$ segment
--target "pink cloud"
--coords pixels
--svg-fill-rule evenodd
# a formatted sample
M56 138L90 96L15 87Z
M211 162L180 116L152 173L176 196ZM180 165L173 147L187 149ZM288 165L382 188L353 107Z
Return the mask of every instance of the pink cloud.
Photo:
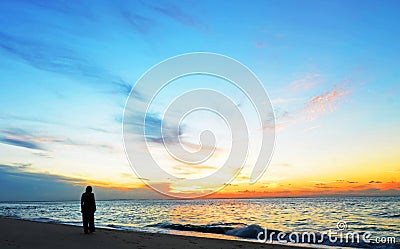
M284 111L279 112L279 108L275 108L275 127L270 126L262 127L265 129L270 129L274 128L278 131L286 128L287 126L316 120L318 118L324 114L335 111L339 106L348 96L353 91L350 87L346 87L349 83L343 83L332 87L331 89L309 98L280 98L272 100L272 104L285 104L290 106L285 108ZM313 78L319 78L319 75L311 75L301 80L297 81L293 85L297 89L305 89L310 88L314 83ZM304 129L304 133L321 127L320 126L311 126ZM311 79L312 82L309 82L305 79ZM303 108L299 106L303 104ZM289 108L293 106L293 110Z
M259 48L264 48L265 46L266 45L262 42L258 41L256 43L256 47Z
M305 107L304 112L308 115L308 119L314 120L318 116L324 113L331 112L336 110L341 101L346 96L350 93L350 91L339 86L334 86L332 90L324 92L319 95L312 97L308 102Z

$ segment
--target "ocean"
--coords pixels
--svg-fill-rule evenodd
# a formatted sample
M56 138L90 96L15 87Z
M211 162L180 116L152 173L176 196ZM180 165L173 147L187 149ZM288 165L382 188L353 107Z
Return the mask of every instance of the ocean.
M316 247L325 247L330 246L341 247L384 248L400 248L400 197L324 197L322 198L278 198L256 199L210 199L188 200L115 200L97 201L97 211L95 215L96 226L111 229L164 233L252 241L256 243L300 243L305 246L311 243ZM0 202L0 215L13 218L81 226L80 201L25 202ZM359 235L359 240L342 239L349 232ZM316 235L316 239L308 237L311 233ZM364 235L369 240L363 240Z

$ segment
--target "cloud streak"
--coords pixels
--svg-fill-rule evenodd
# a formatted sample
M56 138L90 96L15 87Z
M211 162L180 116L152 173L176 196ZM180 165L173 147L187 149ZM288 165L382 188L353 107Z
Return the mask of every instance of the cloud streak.
M334 86L331 90L324 92L311 98L306 104L304 109L304 113L308 116L307 118L312 120L316 118L320 115L326 113L331 112L337 109L338 105L342 99L350 93L350 91L340 86Z
M0 201L38 201L47 200L77 200L87 184L93 185L98 200L119 198L123 199L152 198L156 198L161 199L165 197L142 185L133 187L128 187L101 181L90 181L83 179L47 173L30 172L26 171L24 167L0 164L0 180L2 187L8 191L0 191Z
M15 35L7 34L3 32L0 32L0 49L17 58L40 70L66 75L70 77L83 77L98 82L111 84L114 87L112 91L128 95L131 89L130 84L126 82L118 76L112 74L97 65L89 60L84 58L73 49L53 42L47 42L43 40L33 39L28 39Z
M290 83L288 88L286 88L290 91L298 92L299 91L307 91L312 89L324 81L321 74L315 73L308 73L301 78L293 81Z
M202 25L197 19L192 16L194 15L190 15L186 13L177 5L170 3L166 4L162 4L164 5L158 4L157 5L151 4L145 4L147 7L163 15L172 19L181 24L197 28L201 27Z
M77 146L92 147L98 149L114 150L114 148L107 144L96 144L88 142L75 141L69 138L65 137L56 137L48 136L40 134L35 134L22 129L16 128L12 128L10 129L0 130L0 143L11 145L19 147L37 150L46 151L51 151L51 145L55 144L60 144L70 146ZM48 155L43 153L36 153L36 155L48 158L52 157Z
M31 149L44 150L40 145L34 142L25 141L18 139L5 137L1 137L3 138L0 138L0 142L6 144L12 145L14 146L27 148Z
M161 118L159 114L155 113L147 113L143 124L142 115L138 114L134 109L130 111L126 111L125 114L127 116L124 121L124 125L129 127L129 132L142 136L145 136L148 141L156 143L163 143L168 142L175 139L176 137L181 136L184 132L184 126L180 126L179 129L176 127L168 126L168 124L162 124L166 121Z
M301 98L297 97L283 98L276 99L271 101L276 105L274 112L276 120L275 124L275 128L282 129L290 125L313 121L319 118L325 114L333 112L338 109L340 105L353 91L345 84L336 84L330 89L319 94L314 95L308 98ZM315 83L308 83L304 80L300 80L301 83L296 83L295 89L308 89ZM311 126L303 131L307 131L321 127L319 126ZM320 77L318 76L306 77L309 78ZM263 127L271 129L273 127Z
M24 130L20 129L11 129L7 130L2 130L0 134L0 143L8 144L14 146L26 148L38 150L47 150L44 145L45 143L54 142L60 142L61 140L53 138L47 137L42 137L40 138Z
M153 28L156 23L151 19L143 16L136 13L133 13L123 9L121 11L121 15L130 26L132 28L136 31L143 35L147 35L152 28Z
M193 13L189 13L178 5L171 3L164 3L132 2L118 1L93 5L86 1L80 2L78 6L67 2L29 1L22 1L15 5L5 2L1 3L0 13L3 22L0 26L0 52L9 57L22 61L36 69L64 75L74 78L85 79L79 83L100 85L107 88L107 92L128 96L132 88L132 84L119 75L108 70L105 66L98 63L75 41L81 41L98 47L98 36L105 32L109 35L113 35L115 31L115 25L111 27L111 23L117 22L122 31L128 33L131 29L143 36L147 36L148 32L164 21L160 17L166 17L186 26L200 28L204 26ZM55 19L63 19L65 22L50 23L48 18ZM8 27L17 23L25 23L12 30ZM108 15L103 14L105 7Z

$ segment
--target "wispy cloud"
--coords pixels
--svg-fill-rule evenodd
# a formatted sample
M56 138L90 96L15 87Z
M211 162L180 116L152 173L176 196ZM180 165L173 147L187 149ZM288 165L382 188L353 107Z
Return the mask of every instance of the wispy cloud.
M19 115L13 115L0 113L0 119L4 123L12 121L13 122L23 123L25 127L30 127L33 125L40 125L38 126L48 125L60 127L65 127L66 123L58 120L51 120L37 117L33 116L26 116L28 115L23 116L23 114ZM94 126L90 126L77 124L68 124L68 127L79 130L88 129L86 130L95 131L101 133L119 133L120 131L117 126L118 130L114 129L107 129L111 127L99 126L101 127ZM122 122L122 117L119 113L117 122ZM3 131L8 129L6 127ZM7 130L12 130L11 128Z
M54 144L59 144L67 146L77 146L92 147L98 149L114 150L114 148L107 144L103 144L87 142L78 141L71 139L67 137L55 137L47 135L40 133L36 133L30 132L26 130L18 128L12 128L8 129L0 130L0 143L2 143L25 148L50 152L51 148ZM51 158L51 156L45 153L36 153L36 155L47 158Z
M256 47L259 48L264 48L265 46L265 44L263 42L259 41L256 42Z
M186 165L174 165L172 168L175 172L178 175L183 177L188 176L192 176L190 177L209 174L216 171L218 168L218 166L202 165L203 164L194 165L190 165L184 164Z
M154 3L142 1L133 2L119 1L108 3L101 2L95 5L85 1L81 2L77 5L66 2L40 1L22 1L12 6L5 3L2 9L12 8L7 11L0 10L4 23L0 24L0 52L8 57L20 60L37 69L81 79L79 83L88 83L96 86L101 85L107 92L128 95L132 87L132 82L109 69L113 65L104 65L98 62L75 41L83 41L86 46L100 46L98 36L106 32L115 32L115 26L122 29L121 31L128 33L133 30L142 35L146 35L152 29L163 23L161 17L166 17L186 26L201 28L205 26L194 13L186 13L195 7L183 9L180 4L162 2ZM55 19L62 18L64 22L49 23L49 18ZM16 22L25 24L17 28L9 29ZM102 14L103 10L107 8L107 15ZM114 23L118 21L118 25L110 26ZM21 9L26 10L21 13Z
M317 96L309 98L312 100L309 100L304 94L310 94L310 92L314 92L317 87L321 85L324 81L323 76L318 73L307 73L299 78L290 82L284 87L277 91L277 92L281 94L283 93L283 97L276 98L271 100L275 107L274 111L275 115L275 129L284 129L287 125L301 122L305 122L304 113L308 110L312 111L310 103L314 103L313 108L317 108L317 103L319 99ZM269 125L268 127L263 127L270 129Z
M330 90L313 97L308 101L305 107L304 112L307 116L308 119L314 119L318 116L322 114L336 110L341 100L350 93L350 90L344 88L336 85Z
M302 97L293 97L291 98L281 98L273 99L270 101L274 104L284 104L289 103L298 102L306 100L306 98Z
M2 130L0 134L0 142L2 143L25 148L40 150L47 150L44 145L45 143L52 142L58 142L62 141L54 138L46 137L38 137L24 130L20 129L10 129L8 130Z
M0 32L0 49L8 53L8 54L25 62L37 69L65 75L72 77L83 77L89 79L88 83L98 83L109 84L114 87L110 91L121 93L128 95L131 89L131 85L118 76L114 75L106 70L97 65L92 61L86 58L81 55L71 47L67 47L61 44L58 44L54 42L48 42L32 38L30 39L23 37Z
M148 34L151 29L156 25L155 21L151 19L136 13L133 13L125 9L121 9L121 14L122 16L126 21L134 30L139 32L140 34L144 35Z
M383 172L390 173L396 173L394 174L399 173L400 173L400 169L396 169L398 170L388 170Z
M149 8L163 15L172 19L181 24L194 27L197 28L204 28L204 24L199 21L198 18L195 18L194 15L191 15L182 10L178 5L170 3L165 3L163 4L159 2L156 4L148 2L144 4Z
M37 152L33 153L33 155L43 158L48 159L53 158L53 156L52 156L47 153L40 152Z
M25 163L16 162L12 163L12 165L19 169L26 169L32 166L32 163Z
M288 163L274 163L270 165L273 165L271 166L284 167L291 167L292 165Z
M271 101L275 104L275 110L274 110L276 122L275 123L275 129L282 129L289 125L313 121L326 114L333 112L339 108L339 107L355 89L350 88L349 84L345 82L333 86L328 90L316 95L309 97L301 97L279 98ZM315 83L305 83L307 81L301 81L302 83L298 83L296 89L302 86L302 89L306 89ZM303 130L308 131L319 128L321 127L315 125ZM310 76L311 78L320 76ZM266 128L273 128L271 127L263 127Z
M43 150L43 148L38 144L34 142L24 141L17 138L2 137L1 139L0 137L0 142L7 144L16 146L21 147L23 147L31 149Z
M164 121L158 113L148 113L145 115L141 115L136 111L134 110L132 111L126 111L125 114L124 126L129 127L128 131L132 133L132 134L136 134L141 136L145 136L148 141L156 143L168 143L171 139L175 141L177 137L182 135L184 132L184 126L176 127L169 126L167 123L162 123L168 121ZM145 121L141 118L145 116ZM142 130L144 126L144 131Z
M323 78L321 74L315 73L309 73L298 79L293 81L289 84L288 89L288 90L293 91L307 91L313 88L319 84L323 82Z
M276 107L274 111L274 113L271 113L266 121L267 126L261 127L264 129L273 129L278 130L283 129L286 124L293 121L294 117L293 116L289 114L289 112L278 107Z
M33 172L29 172L26 167L20 167L14 165L0 164L0 181L4 189L8 191L0 191L0 201L44 200L73 200L79 197L85 186L90 184L94 187L94 191L98 199L112 199L119 198L124 199L133 198L166 198L141 184L132 184L128 187L125 185L94 180L90 181L86 179L71 177L48 173Z
M88 10L89 4L88 6L87 1L81 1L80 0L79 5L71 3L72 2L66 1L44 1L41 0L37 1L21 1L41 8L49 9L48 10L64 14L71 14L69 15L79 16L90 17L90 13Z
M322 126L319 125L315 125L317 126L312 126L305 129L304 128L304 132L307 132L313 130L318 129Z

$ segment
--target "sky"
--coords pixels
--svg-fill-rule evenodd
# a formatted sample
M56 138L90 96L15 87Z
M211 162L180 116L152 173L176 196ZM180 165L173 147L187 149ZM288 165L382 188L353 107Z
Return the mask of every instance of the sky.
M54 200L77 199L87 184L93 185L98 199L132 198L167 198L144 184L134 172L125 153L122 132L124 107L132 88L147 70L162 61L181 54L195 52L211 52L231 57L246 66L260 79L273 105L276 136L274 151L268 168L256 184L249 183L251 169L257 155L257 149L251 148L247 162L239 175L222 189L208 197L221 198L369 195L400 195L400 119L399 80L400 22L398 1L245 1L18 1L0 1L0 157L0 200ZM174 162L160 141L153 138L150 145L160 165L176 176L194 178L210 174L216 170L229 152L229 129L220 117L211 113L199 113L188 116L181 134L176 134L197 149L199 131L209 126L213 128L219 141L216 154L202 165L192 166ZM211 88L229 96L246 115L253 146L257 144L259 127L253 121L249 100L224 80L207 76L191 76L174 81L158 95L149 112L150 130L162 123L164 107L182 93L193 88ZM183 191L169 183L159 182L165 189Z

